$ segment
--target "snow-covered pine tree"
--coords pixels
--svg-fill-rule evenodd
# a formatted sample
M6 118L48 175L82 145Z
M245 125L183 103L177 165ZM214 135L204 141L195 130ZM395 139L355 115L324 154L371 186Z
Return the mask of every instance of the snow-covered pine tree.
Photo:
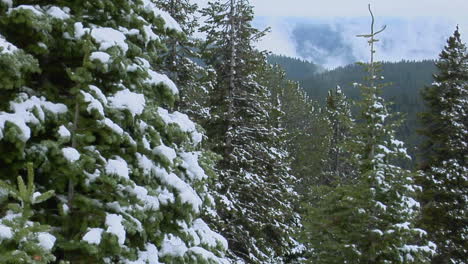
M356 178L356 167L350 149L355 140L354 135L351 134L355 126L353 117L351 115L351 103L344 94L339 86L334 89L329 91L327 98L326 105L323 110L324 114L316 115L314 122L316 126L321 127L320 132L321 138L314 137L310 137L312 145L315 147L314 152L319 151L321 154L315 154L316 161L311 161L311 164L316 164L310 174L306 176L304 182L307 185L303 187L306 191L302 194L306 209L323 199L324 195L333 191L338 186L351 184Z
M423 127L420 132L426 138L421 148L421 157L420 166L423 171L419 179L423 189L420 199L423 204L423 216L421 222L424 228L429 232L429 236L438 246L437 254L433 259L433 263L465 263L468 257L467 241L468 233L468 216L467 212L468 188L467 144L468 140L468 55L466 46L461 40L458 26L453 35L449 39L436 64L438 71L434 76L434 83L425 89L422 94L428 110L421 115Z
M287 134L284 140L291 160L291 173L297 179L295 188L301 198L308 200L310 195L310 185L316 185L322 181L321 173L324 169L326 163L327 155L328 140L324 140L329 136L328 124L325 111L320 107L319 103L311 100L297 82L286 80L281 83L281 91L278 95L281 106L281 110L284 114L281 121L285 129ZM283 75L278 71L277 76Z
M37 193L54 190L55 196L43 203L35 204L42 197L33 194L30 216L32 223L51 226L50 234L25 228L20 235L31 239L18 241L26 254L33 253L33 260L49 263L54 257L58 263L222 263L226 242L224 238L210 230L204 221L199 218L200 210L209 203L205 181L207 177L197 162L201 152L195 150L203 137L184 113L166 111L165 107L173 105L178 96L178 89L168 77L155 71L163 46L159 39L170 31L177 31L179 27L172 17L159 9L149 0L125 1L32 1L24 2L3 0L0 3L0 98L0 178L3 184L1 206L13 200L17 175L25 175L24 170L28 162L33 162ZM18 236L8 224L25 218L12 209L0 210L1 239ZM16 249L2 247L1 254L16 254ZM32 263L17 260L12 263ZM10 190L5 198L5 188ZM38 245L44 251L37 251Z
M186 114L195 119L203 125L207 122L210 117L209 107L209 93L213 90L212 82L215 78L214 72L211 68L200 66L201 56L199 52L202 41L194 37L194 33L198 30L199 26L197 13L198 9L197 5L188 0L157 0L156 3L165 11L171 15L180 27L181 34L177 31L172 31L161 39L166 44L167 50L162 56L163 64L163 69L179 89L179 94L180 100L176 102L176 109Z
M350 155L347 148L353 140L351 132L354 127L354 121L351 114L351 106L350 102L344 94L340 87L336 85L336 88L328 92L326 108L326 113L329 129L328 156L325 163L325 167L323 173L323 179L320 184L334 185L339 183L353 180L355 177L355 170L352 164Z
M202 29L207 35L206 46L203 51L206 63L214 68L217 74L215 89L211 97L213 118L206 128L214 151L223 156L218 166L220 176L218 197L220 221L219 230L229 241L231 257L240 262L255 263L282 263L285 257L290 251L294 242L291 237L294 218L292 211L290 182L292 179L284 162L284 152L276 147L279 138L278 131L272 124L270 117L272 106L267 88L261 85L260 76L266 65L264 54L255 50L254 43L264 34L251 26L253 11L248 1L241 0L210 2L202 12L206 18L206 24Z
M431 254L435 249L433 243L424 241L425 231L414 226L419 209L419 205L414 198L417 187L413 182L413 175L408 171L394 164L396 158L409 158L402 142L395 138L395 124L391 121L394 117L388 112L386 104L380 94L384 85L378 81L382 79L380 75L378 63L374 62L374 51L375 36L384 30L374 32L374 18L369 6L372 19L371 34L362 35L367 38L370 45L371 57L370 62L366 68L369 75L366 79L367 83L358 85L361 89L362 98L359 103L360 109L360 121L356 127L357 140L351 150L353 157L356 157L357 177L354 183L346 185L341 185L331 191L326 193L320 201L312 206L304 224L311 248L310 263L341 263L370 263L374 264L395 263L427 263Z
M291 199L290 204L291 208L288 208L290 215L292 212L291 219L292 227L295 232L291 240L292 244L288 254L284 258L284 263L300 263L301 256L305 247L300 243L296 241L296 237L297 231L301 228L300 223L300 216L299 212L300 198L299 194L296 190L299 183L298 177L293 172L293 163L294 158L292 154L295 136L293 135L296 131L288 127L290 119L287 105L292 104L291 99L298 99L303 97L289 97L285 94L303 95L303 90L298 86L296 82L286 79L286 73L277 65L265 64L262 71L257 75L257 79L260 84L268 89L271 106L268 116L269 127L277 134L275 140L271 142L271 146L282 154L278 157L277 164L287 170L281 172L294 175L287 183L291 189L289 198ZM307 104L302 105L303 101L299 100L294 103L306 108Z
M0 180L0 188L6 191L5 196L1 195L3 200L9 196L15 199L15 203L11 203L7 205L6 215L0 220L0 241L2 246L0 248L0 258L3 263L49 263L56 259L51 250L55 242L56 238L49 233L50 227L30 220L35 215L31 207L35 204L41 203L51 198L55 192L49 191L43 193L35 192L33 164L28 162L27 167L27 185L21 176L17 176L17 187L13 188L9 183Z

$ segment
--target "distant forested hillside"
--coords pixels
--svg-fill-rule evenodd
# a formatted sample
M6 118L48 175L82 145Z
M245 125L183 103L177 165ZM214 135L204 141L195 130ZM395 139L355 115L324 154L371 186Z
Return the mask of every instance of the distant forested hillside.
M270 64L277 64L281 66L287 75L288 79L296 81L300 81L313 75L318 72L322 72L324 69L320 66L311 62L305 60L279 55L269 55L267 59Z
M417 113L423 109L423 103L420 95L420 91L423 87L432 83L432 75L435 71L434 60L427 60L423 61L414 61L386 62L382 63L382 74L390 85L384 89L383 94L385 99L394 102L393 109L405 115L405 121L399 131L400 137L407 142L411 154L415 154L415 147L419 141L419 136L415 133L418 125L417 118ZM359 95L359 89L353 86L353 83L358 82L365 76L365 72L362 66L355 64L339 67L333 70L326 71L322 71L320 66L314 64L306 61L280 56L271 56L269 59L270 63L275 63L280 65L284 68L288 78L299 82L308 95L314 100L324 103L328 91L338 85L339 85L347 96L352 99L357 99Z

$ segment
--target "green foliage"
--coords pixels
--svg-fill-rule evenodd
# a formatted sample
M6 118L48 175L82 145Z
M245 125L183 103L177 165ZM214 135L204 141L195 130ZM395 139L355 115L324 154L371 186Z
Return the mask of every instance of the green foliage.
M284 127L278 99L282 83L275 83L277 77L266 62L265 54L256 50L254 45L265 33L254 28L251 23L253 16L253 7L245 0L211 2L202 12L208 22L201 28L207 35L202 51L203 58L208 66L214 69L216 80L209 98L211 118L205 126L211 149L222 157L217 166L219 177L215 197L219 219L214 221L217 227L229 241L231 258L250 263L282 263L293 250L295 242L292 235L297 217L294 212L292 202L295 194L290 187L294 179L288 172L287 152L283 143Z
M283 69L285 71L286 75L290 80L299 81L309 77L322 71L321 67L311 62L295 58L287 57L287 56L271 54L267 58L268 62L273 65L280 65Z
M40 264L50 263L56 259L51 251L56 238L47 232L51 231L49 226L33 221L35 214L32 206L41 203L49 199L54 195L54 191L50 190L44 193L36 192L34 182L34 172L32 163L27 163L27 184L25 184L21 176L17 176L17 187L15 188L8 182L0 181L0 189L7 192L9 197L13 198L16 202L7 204L0 220L0 239L2 246L0 249L0 257L3 263L22 263L27 264L31 263Z
M365 84L357 84L361 89L362 98L358 103L360 110L360 116L353 133L356 137L350 146L349 162L356 168L356 178L352 183L342 183L335 187L320 187L317 200L311 204L304 220L304 242L309 243L311 248L309 262L317 263L427 263L431 254L435 249L433 243L424 241L425 231L414 226L420 205L414 199L418 186L414 185L412 173L394 164L397 159L408 157L402 142L395 138L395 126L384 100L381 96L381 90L385 85L381 83L379 64L373 61L375 36L381 31L374 33L372 26L371 35L365 35L370 45L371 57L370 63L365 65L368 73Z
M422 142L422 137L415 132L420 128L417 113L424 109L424 103L420 95L421 88L433 82L432 74L436 69L435 64L433 60L418 61L382 62L382 71L385 72L385 82L389 84L389 89L382 90L382 95L385 100L394 102L389 106L392 111L399 112L405 114L405 119L402 124L397 130L397 134L403 141L407 143L409 155L413 156L413 161L399 162L407 167L413 167L417 151L417 146ZM287 69L292 68L295 70L287 71L287 77L292 80L299 82L310 98L319 102L323 105L325 105L327 94L331 87L340 86L343 92L349 99L354 100L360 99L359 89L355 89L353 84L358 80L363 79L366 75L365 69L359 65L355 64L324 71L310 72L307 70L310 66L300 64L296 64L294 59L289 58L284 58L281 60L277 60L278 64ZM357 114L357 109L353 108L353 113ZM306 71L308 73L301 74L297 74Z
M426 111L421 114L422 126L420 132L424 137L424 141L421 145L421 155L419 165L423 172L418 179L423 188L420 198L423 204L423 211L421 223L429 233L429 237L438 245L437 255L433 259L433 263L464 263L467 257L466 228L468 224L466 206L468 191L466 151L466 142L468 142L468 121L467 117L468 109L467 97L468 93L468 54L466 46L461 40L458 27L452 36L447 40L447 44L441 53L436 64L438 71L434 76L434 83L424 89L422 94L426 105Z
M337 185L352 182L356 176L355 173L356 168L351 163L352 158L349 149L355 140L353 135L351 133L355 126L351 111L352 104L343 93L338 85L335 90L330 90L327 97L326 112L327 122L329 130L327 140L327 149L328 155L324 163L323 180L319 184Z
M206 183L208 177L199 165L198 158L203 156L200 144L202 137L196 126L184 113L168 111L162 107L172 106L179 97L177 86L166 75L159 73L170 71L162 62L165 49L162 41L170 35L183 36L174 20L151 1L54 1L38 2L32 5L2 2L0 9L0 64L0 75L3 79L0 108L0 179L6 183L12 180L11 175L19 175L26 162L34 162L37 190L53 189L57 194L43 204L32 205L49 197L49 192L30 200L31 186L19 181L18 197L26 204L31 203L31 220L51 227L54 243L41 257L45 263L56 258L57 263L143 263L160 259L168 263L196 263L223 262L223 254L227 247L223 238L210 230L199 217L211 205ZM37 230L23 232L34 243L49 236L35 237ZM175 244L183 246L179 254L171 247Z

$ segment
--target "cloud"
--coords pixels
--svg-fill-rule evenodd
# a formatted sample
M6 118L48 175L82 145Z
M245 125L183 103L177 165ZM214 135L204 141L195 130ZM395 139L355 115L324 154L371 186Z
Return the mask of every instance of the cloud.
M376 15L381 16L412 17L424 16L451 17L466 17L466 10L468 10L468 1L464 0L390 0L329 0L320 2L308 0L251 0L250 3L255 6L255 11L258 16L309 17L313 17L317 18L322 17L355 17L368 15L367 6L370 2Z
M387 25L387 29L376 37L380 40L376 44L377 53L376 56L378 60L389 61L396 61L404 59L409 60L435 59L438 55L443 47L447 38L452 34L455 29L456 24L449 19L443 18L432 18L426 17L424 18L381 18L379 23L376 24L376 29L380 29L384 24ZM339 33L343 39L349 39L349 44L355 58L360 61L368 61L369 57L369 49L368 45L364 39L353 36L369 32L369 21L364 19L356 19L350 23L343 21L337 26L340 28Z
M294 26L283 21L272 18L260 18L255 20L254 26L262 30L267 27L270 27L270 30L265 37L262 38L256 45L259 50L268 50L278 55L283 55L296 58L299 58L300 56L297 52L296 45L293 40L292 33Z
M260 29L271 27L271 31L260 42L256 44L259 49L266 49L275 53L314 61L326 67L331 68L359 61L367 61L369 57L368 45L364 39L354 36L369 32L370 22L367 5L370 1L377 21L376 28L386 24L388 29L379 36L381 40L376 46L378 50L377 59L387 61L433 59L437 58L446 40L453 32L455 26L459 23L463 41L468 42L468 18L465 13L468 8L468 0L394 0L390 1L376 0L329 0L318 3L310 0L251 0L250 3L254 6L255 14L254 25ZM298 33L298 28L303 26L315 27L309 34L304 31ZM208 0L193 0L205 7Z
M276 53L296 57L313 61L327 68L332 68L359 61L369 61L369 48L366 39L355 37L359 34L364 34L370 31L370 18L359 17L357 18L309 19L275 18L260 18L256 25L272 25L272 32L259 44L259 48L268 49ZM446 40L454 31L456 24L453 20L446 18L432 18L428 17L410 18L379 17L376 23L375 29L380 29L383 25L387 25L387 29L377 37L380 41L376 44L377 52L376 56L377 60L389 61L434 59L438 56ZM460 33L468 39L468 34L464 34L467 28Z

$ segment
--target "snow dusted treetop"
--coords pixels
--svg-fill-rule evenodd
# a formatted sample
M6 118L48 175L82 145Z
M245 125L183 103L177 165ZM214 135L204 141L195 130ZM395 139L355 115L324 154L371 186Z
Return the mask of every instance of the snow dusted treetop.
M366 68L369 75L366 79L366 84L360 84L362 99L359 103L360 109L360 122L356 127L357 140L353 144L351 149L352 155L356 162L357 174L356 181L350 184L339 186L328 193L320 203L313 207L309 226L314 247L312 253L317 263L383 263L426 263L435 249L434 243L424 241L426 232L414 225L419 209L419 204L415 199L415 193L419 188L413 182L413 175L408 171L394 164L397 159L409 158L403 143L395 138L395 125L387 108L387 104L381 96L381 90L384 85L379 83L380 77L378 63L374 62L374 50L375 34L373 28L374 18L369 7L372 17L371 34L362 35L368 39L371 49L371 59Z
M268 88L261 83L261 76L267 67L264 54L256 49L254 43L265 34L252 26L253 9L248 0L226 0L209 3L202 13L206 18L206 22L202 29L208 36L202 52L206 63L215 69L217 78L210 98L212 118L207 126L208 136L215 152L224 158L219 162L220 181L217 196L220 220L218 226L230 243L230 253L232 258L251 263L282 263L291 252L294 242L292 236L295 217L292 212L291 197L295 195L290 184L293 178L288 172L289 169L285 161L287 153L280 147L280 131L274 125L273 109Z
M420 166L424 173L419 179L423 188L421 199L423 203L423 216L421 222L428 231L430 236L438 246L438 251L433 263L455 263L460 264L466 262L467 251L466 246L467 229L468 221L466 215L468 196L468 169L467 165L468 129L468 56L466 44L462 42L458 26L453 35L448 39L447 44L441 53L436 64L438 71L434 76L434 83L425 89L422 94L427 106L427 111L421 114L423 127L421 131L425 140L422 145Z
M209 203L205 185L206 175L198 163L199 151L195 151L202 138L194 123L184 114L166 110L178 97L178 88L167 76L154 69L163 46L159 39L169 31L179 31L180 27L167 13L162 11L151 1L97 1L71 2L39 1L34 5L20 5L13 1L1 0L0 5L0 98L0 178L7 184L14 185L14 175L22 175L26 162L33 162L38 191L54 190L56 195L46 203L34 205L31 210L41 224L52 226L52 233L38 237L37 243L44 245L58 261L101 263L224 263L223 254L227 247L225 239L212 231L199 217L200 210ZM14 231L0 226L2 240L15 238ZM0 216L0 223L16 217L4 212ZM9 201L2 188L2 203ZM50 259L43 255L40 263L48 263Z
M358 123L357 130L358 140L356 147L359 161L358 166L360 181L369 188L367 205L361 213L368 214L368 224L366 232L370 239L370 243L363 256L373 261L399 263L419 263L419 261L426 261L435 249L433 242L424 243L425 231L415 227L415 219L419 210L419 205L415 199L415 192L420 188L413 183L413 174L395 164L399 159L409 159L403 142L395 139L395 131L398 124L392 121L392 115L387 108L387 104L381 96L381 90L385 85L380 82L384 79L380 74L379 63L374 62L374 43L378 41L375 36L383 31L385 27L381 31L373 32L374 18L369 5L369 10L372 17L371 33L367 35L360 35L368 39L371 51L371 58L367 68L368 76L366 85L360 84L363 99L360 103L362 123Z
M325 165L324 179L319 183L322 184L335 185L341 183L353 181L355 177L355 169L351 163L349 152L347 148L354 139L351 134L351 131L354 127L354 120L351 114L351 102L344 94L340 87L336 86L335 90L329 90L327 98L326 113L329 128L328 151L328 156Z

